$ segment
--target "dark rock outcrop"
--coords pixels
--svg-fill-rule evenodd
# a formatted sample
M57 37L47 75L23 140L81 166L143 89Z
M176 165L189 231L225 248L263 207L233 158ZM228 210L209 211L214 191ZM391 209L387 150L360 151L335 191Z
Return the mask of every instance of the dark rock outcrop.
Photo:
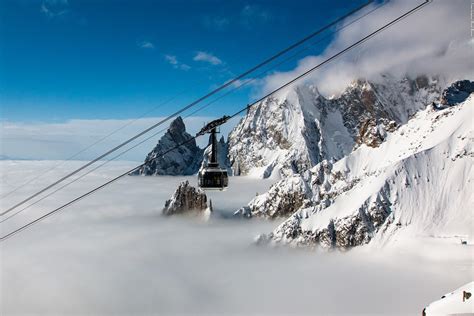
M156 146L147 156L145 160L145 165L136 171L134 175L191 175L196 173L199 169L202 159L203 151L196 144L195 139L191 140L192 136L186 132L185 126L181 117L177 117L171 124L168 130L161 138ZM178 148L163 155L161 154L188 140L190 141L186 143Z
M208 209L207 196L201 189L191 186L188 181L184 181L186 182L181 182L171 198L165 202L165 205L162 211L163 215L167 215L184 214L190 212L202 212ZM209 200L209 206L211 203Z
M462 102L468 98L471 93L474 93L474 82L467 80L462 80L454 83L449 87L442 92L440 103L444 106L452 106Z

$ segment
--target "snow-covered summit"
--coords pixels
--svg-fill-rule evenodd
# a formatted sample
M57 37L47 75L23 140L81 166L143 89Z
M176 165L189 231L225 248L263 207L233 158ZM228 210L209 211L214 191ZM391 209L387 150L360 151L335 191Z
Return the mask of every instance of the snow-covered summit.
M248 113L234 129L229 136L229 158L235 174L255 174L260 177L285 176L303 173L324 160L337 161L362 144L373 147L379 146L389 132L407 121L413 115L440 96L441 86L438 79L425 77L399 80L387 75L377 82L370 82L366 80L356 80L337 97L327 98L319 94L316 87L309 85L297 86L275 96L266 99L250 109Z
M456 106L441 110L430 106L414 115L407 123L391 133L387 134L386 140L377 147L371 147L363 144L345 157L334 163L323 162L312 168L309 174L304 175L304 183L311 183L311 192L304 194L312 206L301 207L270 234L261 236L261 240L298 245L313 245L317 244L327 247L335 247L346 248L367 243L374 239L384 242L389 237L402 231L418 235L466 235L472 238L474 199L473 191L474 177L473 164L474 152L473 143L474 94ZM261 205L263 201L276 200L267 198L271 191L251 202L250 207ZM284 192L289 182L294 183L294 179L287 178L274 185Z

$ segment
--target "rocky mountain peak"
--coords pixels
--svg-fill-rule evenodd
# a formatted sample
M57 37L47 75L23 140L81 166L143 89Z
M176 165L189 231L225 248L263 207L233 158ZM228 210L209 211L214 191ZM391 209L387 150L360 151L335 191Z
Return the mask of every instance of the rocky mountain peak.
M387 116L373 118L378 122L392 118L397 126L393 131L384 130L384 139L374 140L373 146L354 146L350 153L338 160L324 160L302 173L284 177L273 185L269 191L256 197L236 213L247 217L260 216L272 218L284 216L289 217L270 234L258 236L258 242L282 243L298 246L318 246L346 249L376 240L383 242L401 232L407 233L424 234L451 232L464 233L472 227L472 218L468 201L472 198L469 190L464 189L465 181L458 181L471 172L473 153L472 115L474 96L470 91L472 84L466 81L456 82L441 93L433 79L419 78L412 80L403 80L395 85L401 96L391 91L383 91L389 87L373 83L363 88L378 94L374 104L376 112L384 108ZM457 100L462 96L462 101L453 106L438 108L429 107L430 100L437 100L441 97ZM345 91L346 96L351 95L355 103L363 102L356 97L362 93L362 89L353 89L357 83ZM365 130L382 126L375 124L361 129L361 135L371 135ZM404 116L407 109L415 111L405 123ZM401 104L394 102L404 100L420 104ZM355 105L340 103L342 109ZM388 103L399 108L387 109ZM357 117L347 117L348 121ZM337 98L343 100L344 94Z
M178 116L175 120L172 121L168 130L170 134L175 135L181 135L184 133L186 133L186 130L184 122L181 117L182 116Z
M202 212L208 210L207 196L201 189L190 186L189 181L185 181L180 183L178 187L170 199L166 201L162 213L166 215L182 214L190 212ZM210 204L209 210L211 211L212 205L209 200Z
M443 91L440 99L440 103L444 106L450 106L455 105L467 99L471 93L474 93L474 82L467 80L461 80L454 83L449 87Z
M197 146L195 140L189 140L193 137L186 132L185 124L179 115L176 119L171 122L170 126L164 135L160 139L155 147L147 156L145 160L145 165L135 172L135 174L144 175L188 175L195 174L198 170L201 164L203 151ZM173 151L169 150L186 141L186 143ZM168 152L164 155L161 153Z
M434 100L439 97L441 91L438 79L423 76L413 79L408 78L398 79L386 74L376 81L362 79L354 80L340 95L327 98L319 94L318 89L313 85L298 86L278 95L269 97L250 109L247 114L229 135L229 158L236 174L256 173L259 177L268 177L276 174L284 176L301 173L324 160L337 161L361 145L376 147L385 141L386 135L408 121L411 116Z

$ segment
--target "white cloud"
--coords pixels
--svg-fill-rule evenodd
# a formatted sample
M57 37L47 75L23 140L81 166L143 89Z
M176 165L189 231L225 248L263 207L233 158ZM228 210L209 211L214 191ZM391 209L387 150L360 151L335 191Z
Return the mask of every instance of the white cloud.
M69 12L69 4L67 0L44 0L41 4L40 8L40 12L41 12L47 16L47 17L52 18L61 16Z
M172 55L164 55L165 60L170 64L176 69L180 69L186 71L192 68L189 65L179 62L176 56Z
M203 22L205 26L211 29L220 31L224 30L230 25L231 21L230 19L226 17L219 16L213 17L208 16L204 17Z
M178 64L177 57L173 55L165 55L165 60L169 63L173 65L177 65Z
M186 71L191 69L191 67L189 65L185 64L179 64L179 69Z
M130 124L74 159L92 159L148 127L163 119L161 116L152 118L143 118L131 123L132 119L126 120L92 120L74 119L59 123L21 122L1 121L0 138L1 145L0 150L0 157L3 156L18 159L66 159L83 149L96 142L105 136L127 124ZM131 160L142 161L146 155L154 146L163 132L123 156L119 160ZM185 119L186 128L189 133L193 135L202 127L203 123L215 119L215 117L193 116ZM231 129L237 122L238 118L222 126L222 135L227 136ZM143 139L162 129L166 130L171 120L147 135ZM207 144L207 137L200 137L197 141L201 148Z
M246 4L242 9L240 13L240 21L244 26L249 27L253 24L262 23L268 22L272 17L272 16L269 12L258 5L254 5L253 3L252 5Z
M155 47L153 43L149 41L141 41L143 42L139 42L138 45L140 48L147 49L154 49Z
M249 30L252 29L253 26L266 23L272 20L274 16L267 10L260 5L252 4L248 4L243 6L241 10L234 13L228 16L206 16L202 19L204 26L210 29L216 31L224 31L230 26L243 27Z
M388 72L400 76L406 75L413 76L421 74L439 74L445 76L449 80L461 78L474 78L474 68L473 47L469 42L470 38L469 20L470 1L466 0L454 1L447 1L435 0L424 8L408 17L392 27L369 40L360 47L322 67L309 76L307 80L315 83L323 94L331 94L340 92L351 80L362 77L376 80L379 74ZM296 68L287 72L277 72L265 78L263 86L263 91L270 91L317 64L400 15L416 5L412 1L401 0L390 2L380 9L340 32L333 41L321 55L306 57L299 61Z
M193 60L196 61L200 61L209 63L213 65L218 65L223 64L222 60L210 53L202 51L198 51L194 57Z
M395 242L396 248L365 247L345 252L250 246L256 234L272 230L279 222L258 220L243 221L224 219L218 216L205 223L193 218L160 216L161 208L184 178L196 186L196 176L190 177L125 177L1 244L2 315L46 314L51 315L151 315L355 315L420 315L423 306L472 279L472 258L470 246L462 247L449 238L433 238L422 243L414 238ZM61 205L136 165L121 162L108 164L1 225L2 234ZM214 214L228 214L269 188L271 181L246 177L231 177L228 191L206 191L215 209ZM2 173L0 188L12 189L55 165L59 162L29 161L25 162L0 162ZM2 200L3 205L9 205L30 192L34 192L80 166L82 162L68 162L48 174L8 201Z

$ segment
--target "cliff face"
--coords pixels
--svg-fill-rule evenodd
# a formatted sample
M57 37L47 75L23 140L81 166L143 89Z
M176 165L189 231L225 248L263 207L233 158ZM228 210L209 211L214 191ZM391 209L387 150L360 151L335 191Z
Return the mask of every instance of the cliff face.
M324 99L316 94L302 93L301 87L285 95L285 101L279 103L274 99L262 102L260 110L269 106L271 114L251 112L233 132L232 139L248 140L247 146L239 145L231 140L230 154L240 161L240 170L249 173L259 172L262 177L278 170L281 178L269 191L256 197L236 213L248 217L289 217L271 233L260 236L258 241L296 245L348 248L367 243L373 239L384 240L399 231L408 230L423 234L444 233L469 233L473 216L469 208L474 202L474 196L465 184L474 182L472 165L474 136L472 126L474 100L472 94L463 95L463 100L444 109L432 104L441 101L450 93L449 89L442 92L436 81L424 77L416 80L405 80L386 85L357 81L338 98ZM279 123L275 117L279 112L282 116L278 119L287 119L289 126ZM450 89L464 90L465 85L455 83ZM246 160L247 156L254 157L257 161ZM317 108L309 111L308 104ZM239 130L248 131L239 136Z
M190 185L188 181L181 182L171 198L165 202L165 205L162 211L163 215L168 215L183 214L191 212L203 212L207 210L211 211L209 202L209 208L206 194L202 190L198 188L198 189Z
M186 131L184 123L181 117L177 117L171 124L167 132L163 135L154 149L147 155L144 166L135 172L135 174L142 175L191 175L196 173L199 169L202 159L203 152L196 144L195 140L190 141L176 149L163 155L160 154L192 138Z
M413 80L407 79L399 80L386 76L379 83L363 80L354 81L340 96L329 98L322 97L314 86L299 86L277 96L268 98L250 109L248 114L233 130L229 136L229 159L235 174L252 174L263 178L273 176L286 176L294 174L301 174L324 160L336 161L342 158L363 144L372 147L378 147L385 139L387 134L393 131L399 126L407 122L409 118L439 96L441 89L437 79L422 77Z

